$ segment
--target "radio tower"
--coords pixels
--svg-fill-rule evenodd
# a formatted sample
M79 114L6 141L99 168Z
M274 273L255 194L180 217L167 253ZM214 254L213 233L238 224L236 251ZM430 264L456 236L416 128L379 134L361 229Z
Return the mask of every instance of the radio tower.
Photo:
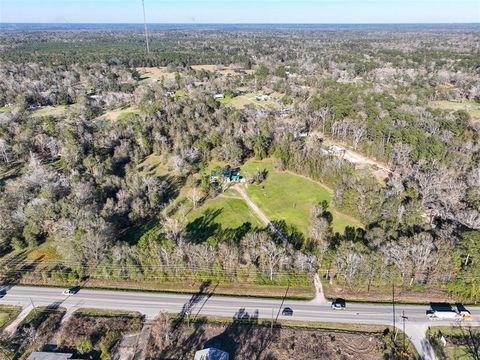
M147 53L149 53L149 43L148 30L147 26L146 17L145 9L144 0L142 0L143 13L144 21L144 28L145 32L146 44Z

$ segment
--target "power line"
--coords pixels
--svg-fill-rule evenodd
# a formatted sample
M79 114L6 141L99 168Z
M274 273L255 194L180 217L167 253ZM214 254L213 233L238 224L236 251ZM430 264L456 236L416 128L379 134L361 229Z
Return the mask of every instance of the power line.
M257 269L243 269L238 267L230 268L221 267L217 270L213 265L213 267L193 265L174 265L152 264L140 264L136 265L132 264L125 265L117 264L100 264L95 267L102 270L150 270L173 271L206 271L210 272L221 271L227 271L231 270L238 273L247 274L254 274L259 272L263 273L264 271ZM49 266L56 265L91 270L89 266L78 262L70 261L43 261L36 263L20 262L13 264L4 264L10 266L15 265L21 267L17 269L6 269L5 272L30 272L33 270L27 267L38 265ZM274 274L281 275L308 275L310 272L297 269L292 269L289 271L274 271ZM72 271L76 269L58 269L45 267L45 268L36 270L59 271Z
M144 266L138 265L104 265L97 268L97 271L93 271L86 266L71 262L70 265L74 265L85 271L90 278L102 278L114 280L116 279L120 280L131 279L136 277L147 280L156 280L160 279L166 281L180 279L196 279L204 277L212 277L229 280L232 276L236 278L249 277L268 277L266 272L259 269L248 269L240 270L234 269L230 274L228 269L220 269L213 267L185 266L185 265L170 266L160 265ZM273 274L275 279L286 277L292 281L304 279L312 274L305 272L301 273L297 270L293 271L275 271ZM9 276L20 276L33 273L35 271L39 272L39 269L33 270L28 267L23 268L3 270L4 275ZM76 269L69 268L53 269L46 268L42 270L65 276L75 273ZM67 265L54 261L49 264L58 265ZM132 273L138 273L137 277ZM29 264L22 263L25 265L33 265Z
M173 271L205 271L209 272L216 271L227 271L232 270L235 272L245 274L254 274L259 272L264 273L259 269L247 269L239 267L237 263L235 267L230 269L222 266L216 270L215 266L181 265L149 264L100 264L95 267L105 270L150 270ZM23 260L12 262L7 262L0 265L14 267L16 266L21 268L13 269L15 268L3 270L6 272L29 272L33 270L28 268L37 265L47 266L42 270L57 271L62 271L68 269L58 269L52 268L48 269L47 267L57 265L59 266L72 267L83 269L90 269L88 265L82 263L77 261L67 260L48 260L32 261L30 262ZM279 275L307 275L311 272L295 268L288 271L274 271L274 274ZM321 268L316 271L323 271Z

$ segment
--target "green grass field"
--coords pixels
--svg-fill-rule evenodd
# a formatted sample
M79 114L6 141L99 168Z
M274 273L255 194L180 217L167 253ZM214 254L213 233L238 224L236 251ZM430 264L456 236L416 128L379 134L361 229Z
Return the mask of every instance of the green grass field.
M145 159L138 167L142 174L156 175L161 177L174 175L168 168L168 167L162 160L161 156L155 155L152 154Z
M59 117L64 116L69 106L64 105L61 105L57 106L46 106L34 111L31 116L38 117L44 117L48 116Z
M278 98L275 94L271 95L268 100L264 101L258 101L255 97L263 94L257 93L246 93L248 94L241 95L233 98L225 102L227 102L237 109L241 109L248 105L255 105L263 107L272 107L275 103L274 99Z
M469 354L466 350L466 346L457 346L449 344L445 347L445 353L447 357L447 359L464 360L475 360L474 357Z
M216 101L220 103L227 104L232 102L234 98L230 96L227 96L221 99L217 99Z
M226 192L212 199L208 199L200 206L196 209L190 212L187 217L188 222L187 231L193 237L198 237L199 241L210 239L213 240L218 237L222 238L228 234L240 236L248 228L263 227L265 226L252 211L235 190L227 190Z
M468 112L473 119L480 120L480 103L476 102L473 100L462 102L456 102L445 100L440 100L438 101L434 101L430 104L434 107L446 110L456 111L461 110Z
M174 97L182 98L187 96L187 93L183 90L178 90L174 93Z
M17 306L4 305L0 305L0 332L11 322L16 318L21 311L21 307Z
M141 113L140 112L140 111L134 107L126 107L122 108L106 112L100 117L106 120L115 121L120 121L130 115L137 114Z
M254 160L247 161L242 167L242 176L247 176L261 170L265 169L269 172L267 178L261 185L248 185L247 190L248 195L270 220L284 220L287 224L295 226L301 232L308 236L310 223L310 215L311 211L315 205L324 200L331 204L332 200L331 192L326 188L314 181L304 177L287 172L276 171L270 158L262 161ZM333 231L342 233L346 226L362 226L360 222L336 211L331 209L333 216Z

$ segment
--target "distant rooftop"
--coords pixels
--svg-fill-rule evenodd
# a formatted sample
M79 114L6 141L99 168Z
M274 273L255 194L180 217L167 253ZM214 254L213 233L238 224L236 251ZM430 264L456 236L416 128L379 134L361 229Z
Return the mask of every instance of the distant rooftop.
M229 360L229 354L226 352L213 347L212 347L210 348L209 348L197 351L195 354L194 360Z
M76 359L72 359L73 354L69 353L62 353L42 352L34 352L30 354L30 356L26 359L29 360L74 360Z

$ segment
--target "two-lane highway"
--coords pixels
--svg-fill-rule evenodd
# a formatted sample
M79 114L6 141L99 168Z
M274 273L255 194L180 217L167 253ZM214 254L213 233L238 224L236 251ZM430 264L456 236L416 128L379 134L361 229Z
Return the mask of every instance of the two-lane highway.
M279 319L285 319L303 321L313 321L362 324L393 325L393 309L391 304L347 303L346 310L334 310L328 305L311 302L290 300L270 299L212 296L207 294L191 295L121 291L81 289L76 295L66 296L62 294L64 289L55 288L15 286L7 290L6 295L0 299L0 304L19 305L23 307L34 306L47 306L52 304L66 308L69 314L80 308L116 309L120 310L137 311L152 319L161 311L173 313L188 312L189 316L193 318L199 316L215 316L232 317L240 315L246 317L254 317L269 319L279 313ZM408 305L396 304L396 325L400 326L402 321L401 316L403 311L408 318L407 323L409 328L424 329L430 325L453 325L457 322L445 321L431 321L426 316L427 305ZM480 326L480 308L469 308L473 316L473 321L464 321L465 324ZM293 316L283 316L280 311L285 307L293 309Z
M34 306L44 306L55 304L73 310L80 308L92 308L117 309L140 312L149 318L153 318L161 311L177 313L187 308L191 315L207 315L232 317L241 310L251 315L256 314L260 318L271 318L272 312L276 315L282 304L280 299L270 299L231 297L201 295L189 295L139 292L83 289L71 296L66 296L61 293L65 289L55 288L32 287L15 286L7 291L6 295L0 299L0 303L13 305L28 306L33 302ZM282 307L289 307L293 309L293 316L288 316L287 319L306 321L321 321L363 324L378 324L391 325L393 321L392 315L393 311L391 304L348 303L345 310L333 310L329 306L316 304L312 302L285 300ZM408 321L412 323L435 325L450 325L450 321L430 321L426 316L427 305L409 305L395 304L397 322L401 320L402 310L408 317ZM467 321L471 324L479 325L480 309L475 307L469 309L474 317L473 321Z

